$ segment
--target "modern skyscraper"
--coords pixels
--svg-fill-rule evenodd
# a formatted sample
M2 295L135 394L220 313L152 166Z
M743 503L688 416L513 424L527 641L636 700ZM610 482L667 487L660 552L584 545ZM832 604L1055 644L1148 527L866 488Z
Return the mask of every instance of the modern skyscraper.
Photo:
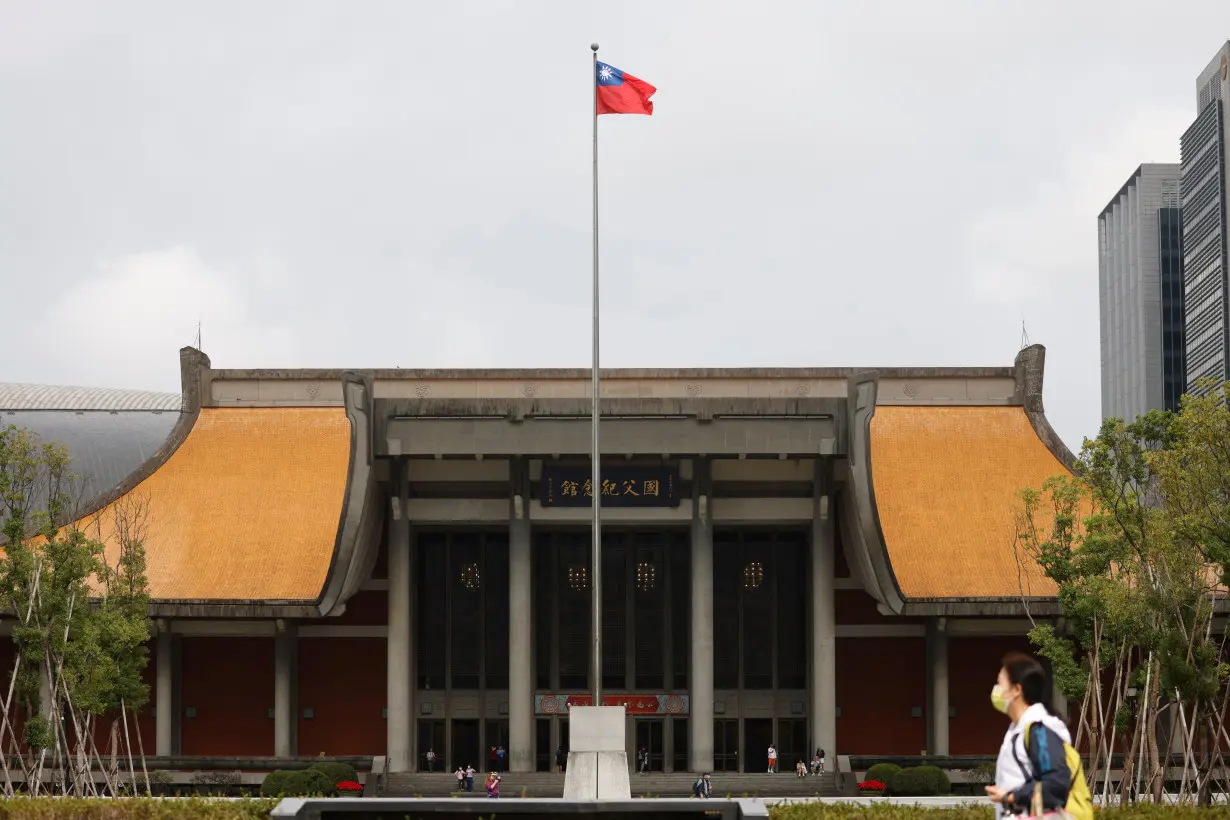
M1227 313L1229 301L1226 274L1226 183L1225 158L1227 150L1224 111L1230 99L1230 42L1226 42L1199 77L1197 83L1197 119L1181 138L1182 240L1186 314L1185 324L1187 380L1188 392L1196 392L1196 384L1205 377L1221 382L1228 378L1227 363L1230 358L1230 324Z
M1180 166L1176 164L1141 164L1098 217L1102 400L1103 416L1132 420L1154 408L1176 409L1185 388L1183 288L1180 225Z

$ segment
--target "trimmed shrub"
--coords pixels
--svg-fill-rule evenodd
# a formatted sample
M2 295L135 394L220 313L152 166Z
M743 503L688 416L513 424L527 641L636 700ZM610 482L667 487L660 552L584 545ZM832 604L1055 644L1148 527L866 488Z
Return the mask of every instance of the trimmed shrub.
M266 797L287 797L332 796L336 794L335 782L331 781L328 775L316 769L304 770L278 770L267 775L261 786L261 796Z
M903 769L892 776L888 783L888 793L894 796L918 797L923 796L938 796L948 794L952 788L950 782L943 770L933 766L921 766Z
M771 820L993 820L994 814L990 804L966 806L946 809L904 805L895 805L882 803L867 806L855 804L792 803L767 806ZM1142 804L1123 809L1115 808L1098 809L1097 820L1230 820L1230 806L1218 806L1204 807Z
M917 770L921 772L931 785L936 795L946 795L951 793L951 782L946 772L941 768L934 766L925 765L917 767Z
M901 771L901 767L892 763L879 763L870 767L867 771L864 780L872 780L881 782L886 784L890 783L892 776Z
M313 764L308 768L314 770L319 771L326 775L335 787L338 782L351 781L358 781L358 775L354 767L346 763L321 761Z
M19 795L0 801L0 817L4 820L124 820L140 818L140 820L268 820L269 813L278 802L273 800L210 800L195 798L173 800L142 798L121 799L103 798L82 799L59 797L31 797Z

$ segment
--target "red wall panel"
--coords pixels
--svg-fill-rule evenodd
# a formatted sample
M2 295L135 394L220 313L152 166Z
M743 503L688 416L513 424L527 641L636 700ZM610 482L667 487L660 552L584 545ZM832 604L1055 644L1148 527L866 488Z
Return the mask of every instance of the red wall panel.
M949 642L949 694L950 706L955 707L955 716L950 719L949 730L950 753L954 755L997 754L1008 726L1008 719L996 712L990 703L990 692L996 682L1002 656L1012 650L1031 652L1028 639L1023 636L996 636L992 637L950 637Z
M274 684L274 640L269 638L205 637L185 637L182 641L182 709L196 708L196 716L191 718L182 712L182 754L193 755L266 756L274 753L274 722L267 712L273 706Z
M349 625L382 626L388 623L388 593L383 590L367 590L356 593L351 599L346 602L346 611L340 616L329 618L328 623L332 625Z
M891 754L916 755L926 747L925 718L910 717L912 707L925 707L925 642L923 638L840 638L836 640L837 702L843 712L836 725L838 752L844 754Z
M884 615L879 612L876 601L864 590L835 590L835 616L837 625L897 624L925 624L925 618Z
M385 638L303 638L298 644L299 695L298 750L300 755L382 755L386 753L386 722L381 715L387 700L387 644ZM310 707L314 713L313 719L305 719L302 712Z

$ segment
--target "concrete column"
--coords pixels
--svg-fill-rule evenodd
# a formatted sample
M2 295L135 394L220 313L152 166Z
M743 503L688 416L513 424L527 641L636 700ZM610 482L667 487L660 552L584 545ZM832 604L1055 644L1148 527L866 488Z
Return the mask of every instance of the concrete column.
M816 462L813 523L811 545L811 591L810 668L812 675L809 710L813 742L825 750L829 760L835 759L837 752L836 736L835 645L836 634L834 581L835 563L834 502L830 463L818 458Z
M948 638L945 618L929 618L926 623L926 653L928 661L928 723L927 750L930 754L944 756L949 754L949 686L948 663Z
M412 564L410 523L408 519L408 475L406 460L398 457L393 464L394 486L397 495L392 500L388 554L387 715L387 770L391 772L413 772L416 761L413 746L413 728L414 660L412 651L413 629L411 600Z
M517 460L513 466L513 492L510 515L509 552L509 706L509 769L513 772L531 772L535 770L533 696L534 670L532 660L532 594L531 523L528 517L528 484L524 462Z
M156 661L155 722L156 733L155 754L159 757L167 757L173 754L175 709L173 689L174 685L173 666L173 639L168 622L160 622L156 642Z
M274 724L275 742L275 757L287 758L296 756L297 717L296 712L297 676L297 625L279 619L276 624L275 645Z
M693 772L712 771L714 758L713 717L714 687L714 634L713 629L714 607L713 595L714 575L712 527L709 511L711 482L708 461L696 458L693 463L693 507L691 555L691 663L689 679L690 699L690 764Z

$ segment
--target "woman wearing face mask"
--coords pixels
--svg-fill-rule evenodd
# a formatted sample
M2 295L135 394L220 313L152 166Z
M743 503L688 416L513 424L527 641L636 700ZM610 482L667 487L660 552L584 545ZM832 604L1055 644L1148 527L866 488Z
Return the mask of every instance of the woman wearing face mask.
M1040 782L1043 812L1062 812L1068 800L1071 777L1065 757L1064 743L1071 743L1069 731L1061 719L1053 714L1047 705L1050 689L1045 671L1037 659L1024 653L1012 652L1004 657L996 685L992 688L991 701L995 708L1008 716L1011 722L998 755L994 785L986 787L986 793L996 805L996 817L1030 812L1036 785ZM1027 745L1021 730L1028 726L1029 737Z

